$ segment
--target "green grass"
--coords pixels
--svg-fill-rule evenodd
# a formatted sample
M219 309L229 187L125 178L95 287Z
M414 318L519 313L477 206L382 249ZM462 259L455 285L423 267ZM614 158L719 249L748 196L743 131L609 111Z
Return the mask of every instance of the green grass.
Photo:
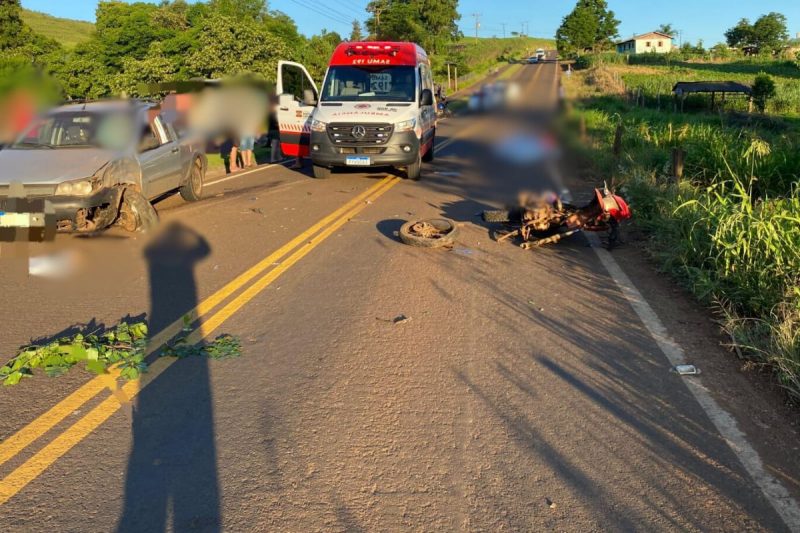
M55 17L39 12L22 9L22 16L23 22L29 26L37 33L53 39L57 41L67 48L71 48L78 44L88 40L94 29L94 24L90 22Z
M670 104L672 88L677 81L733 81L749 84L753 83L755 76L763 72L772 76L777 86L777 95L768 102L767 113L789 117L800 117L800 65L797 61L752 59L737 59L729 62L696 60L688 61L663 55L649 55L631 56L629 60L622 54L604 54L596 56L586 56L579 58L578 63L584 67L603 66L621 77L629 90L641 90L646 105L656 107L659 101L664 105ZM729 110L746 111L748 107L746 97L729 97L725 107ZM693 108L709 107L710 95L692 96L688 104Z
M713 113L681 113L632 106L619 92L618 78L591 70L577 72L565 80L566 93L576 102L568 122L575 126L582 116L589 135L590 143L573 145L588 166L608 176L613 174L624 196L631 202L637 226L647 234L646 246L665 271L679 279L703 301L713 305L721 312L723 326L749 356L768 367L791 395L800 400L800 152L796 127L776 128L772 122L741 122L740 117ZM672 147L680 147L687 151L685 178L679 185L670 178L669 158ZM620 77L627 86L626 75L638 81L653 75L652 66L640 67L626 66ZM621 157L616 162L611 155L614 132L619 123L624 127Z
M207 169L209 173L216 173L225 172L226 164L229 157L223 158L218 152L207 154L208 165ZM265 146L256 145L254 149L254 154L257 164L268 164L270 157L270 148Z
M465 37L453 46L451 53L459 57L460 66L458 73L462 78L459 82L459 88L467 87L493 70L511 62L527 57L538 48L552 49L556 46L553 40L529 37L499 38L481 38L477 39ZM444 65L445 55L432 55L432 63L436 79L446 81L447 75L447 69Z

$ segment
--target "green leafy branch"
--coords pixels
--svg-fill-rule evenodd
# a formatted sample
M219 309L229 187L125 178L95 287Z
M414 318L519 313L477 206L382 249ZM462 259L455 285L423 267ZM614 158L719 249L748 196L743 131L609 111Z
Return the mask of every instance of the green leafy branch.
M121 377L129 380L138 378L147 368L144 358L148 330L145 323L128 324L124 322L119 324L113 329L100 334L92 333L88 334L78 333L71 337L64 337L44 345L33 345L25 347L13 358L0 369L0 377L5 385L16 385L22 378L32 376L35 369L42 368L49 377L61 376L78 363L84 362L87 370L96 374L104 374L110 365L119 364Z
M16 385L22 378L32 376L35 369L42 368L49 377L60 376L82 361L86 370L99 375L105 373L113 365L117 365L121 377L127 380L136 379L149 368L145 358L148 330L144 322L130 324L122 322L113 329L100 334L92 333L88 334L78 333L71 337L64 337L47 344L26 346L13 358L0 369L0 378L4 385ZM226 359L241 356L241 343L238 338L227 334L220 335L210 343L201 345L189 344L186 337L191 330L191 319L184 317L183 335L165 346L159 355L168 357L185 358L193 356L203 356L212 359Z

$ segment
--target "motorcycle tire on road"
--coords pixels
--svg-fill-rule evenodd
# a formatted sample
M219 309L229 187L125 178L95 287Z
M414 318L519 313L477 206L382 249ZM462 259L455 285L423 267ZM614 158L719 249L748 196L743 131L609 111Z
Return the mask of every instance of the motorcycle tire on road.
M399 233L400 240L404 243L411 246L427 248L437 248L447 246L452 246L457 232L457 226L455 222L449 219L443 218L435 218L422 221L414 220L407 222L400 228ZM421 236L412 232L412 226L422 222L426 222L436 227L439 231L443 233L441 236L434 238Z

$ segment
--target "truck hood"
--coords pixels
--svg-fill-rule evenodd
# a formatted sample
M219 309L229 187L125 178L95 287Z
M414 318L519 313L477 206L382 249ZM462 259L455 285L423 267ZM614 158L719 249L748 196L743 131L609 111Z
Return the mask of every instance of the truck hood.
M416 104L403 104L380 102L321 102L314 111L313 118L326 123L337 122L361 122L384 123L398 123L418 116L418 108Z
M38 149L16 149L6 148L0 152L0 184L7 184L11 182L18 182L28 184L39 183L44 184L51 183L55 184L71 180L90 177L114 157L114 152L102 149L88 148Z

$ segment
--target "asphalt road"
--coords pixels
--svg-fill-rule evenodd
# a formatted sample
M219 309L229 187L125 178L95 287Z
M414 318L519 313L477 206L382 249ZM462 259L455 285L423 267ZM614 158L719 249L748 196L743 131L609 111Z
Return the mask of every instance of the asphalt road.
M139 387L128 386L115 396L80 369L56 379L37 376L0 392L0 531L558 531L790 530L682 378L672 374L658 342L582 235L534 253L494 241L476 213L511 202L520 188L575 188L561 182L556 164L532 161L522 168L509 162L503 151L544 133L555 106L557 64L524 65L515 75L526 105L507 113L456 118L440 123L436 160L417 183L380 173L342 173L322 182L277 165L209 184L205 200L191 205L172 197L157 205L169 239L153 242L114 231L95 239L60 238L56 246L78 247L92 259L84 274L69 283L26 277L22 263L3 274L0 348L7 354L34 338L57 338L63 331L113 324L123 318L146 318L157 333L200 304L204 335L232 334L242 338L243 356L223 361L161 359ZM406 219L442 215L461 221L456 247L449 251L412 248L400 243L395 233ZM216 293L234 279L242 282L214 300ZM302 233L324 219L315 232Z

